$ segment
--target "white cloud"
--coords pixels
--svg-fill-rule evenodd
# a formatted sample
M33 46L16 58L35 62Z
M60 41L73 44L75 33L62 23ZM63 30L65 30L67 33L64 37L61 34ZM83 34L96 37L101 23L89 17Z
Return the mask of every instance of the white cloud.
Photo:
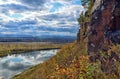
M75 4L74 3L75 1L79 1L77 0L46 0L36 0L41 2L43 3L37 4L40 3L32 0L31 0L27 3L28 0L0 0L0 6L3 5L0 8L2 11L0 11L0 25L3 27L0 27L1 28L5 27L3 26L11 21L13 22L11 23L16 23L21 24L22 22L22 25L17 26L19 27L14 27L15 24L13 24L14 29L15 28L18 28L20 30L24 30L20 28L22 27L26 27L26 23L24 26L24 21L36 21L36 23L32 24L30 22L30 26L28 23L27 26L28 27L30 27L26 30L23 31L26 33L32 32L36 31L33 27L37 28L41 26L47 27L64 28L71 28L73 27L78 28L77 18L78 18L82 10L83 12L83 7L81 5ZM17 32L21 33L20 31L16 31L16 32L1 32L1 34L18 34ZM53 11L50 11L56 7L54 6L58 7L56 6L60 7L55 9L57 10ZM65 35L69 35L70 32L66 31ZM54 5L57 3L58 3L63 6ZM74 35L75 35L77 31L76 29L76 32L73 34L70 35ZM57 32L52 32L52 34L56 33ZM56 34L60 33L62 35L61 31ZM10 8L7 6L9 4ZM8 10L7 12L3 10ZM12 4L17 4L15 5L11 5ZM19 8L17 10L16 6L17 7ZM18 4L20 6L17 6ZM39 6L38 8L36 7ZM4 4L4 8L3 6ZM34 2L36 3L33 3ZM31 3L33 4L30 4ZM20 8L22 9L19 9Z
M16 0L0 0L0 5L3 4L10 4L14 3L15 4L22 4Z

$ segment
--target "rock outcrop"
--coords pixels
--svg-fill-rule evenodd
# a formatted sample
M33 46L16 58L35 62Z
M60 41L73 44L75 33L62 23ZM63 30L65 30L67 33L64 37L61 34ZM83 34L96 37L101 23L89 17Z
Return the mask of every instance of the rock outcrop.
M106 59L102 57L101 58L100 52L103 51L106 55L107 53L107 52L110 48L111 46L116 44L120 44L120 21L119 23L120 19L120 0L96 0L95 4L94 2L94 7L93 7L91 15L90 28L88 38L88 53L90 57L91 62L92 61L96 61L96 59L99 59L101 62L101 68L104 72L108 73L112 73L113 72L117 74L116 69L117 68L113 67L115 58L117 58L114 56L117 56L116 53L112 52L111 51L112 55L107 59Z
M105 59L105 58L101 56L101 51L107 55L108 54L108 50L112 47L111 46L118 44L120 44L120 0L95 0L94 5L91 12L90 19L91 17L89 24L86 25L88 26L86 26L85 21L82 25L81 23L81 28L79 33L78 34L78 39L79 37L78 41L81 41L81 37L84 36L83 34L88 34L87 35L88 39L87 44L88 49L87 47L88 54L89 56L91 61L94 62L98 59L99 61L100 59L101 64L101 68L104 72L108 74L113 72L117 75L118 75L116 67L114 65L115 61L117 61L119 57L117 55L113 50L111 53L111 54L108 59ZM81 31L85 27L89 28L89 31L86 31L86 33L82 32ZM83 33L82 36L81 33Z
M91 16L90 27L90 29L88 39L88 51L89 55L93 56L98 55L100 50L105 50L106 52L109 48L108 47L114 44L116 44L120 43L120 21L119 23L120 19L120 0L96 0L96 1L93 8ZM106 46L107 43L107 48Z

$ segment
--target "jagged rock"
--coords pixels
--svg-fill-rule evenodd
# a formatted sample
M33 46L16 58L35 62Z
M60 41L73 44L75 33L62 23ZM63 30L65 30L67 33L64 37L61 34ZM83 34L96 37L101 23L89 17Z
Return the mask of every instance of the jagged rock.
M109 42L108 44L109 45L111 45L111 43L113 43L117 44L115 43L120 43L120 21L119 23L120 19L120 0L96 0L95 4L92 11L90 25L90 29L89 33L90 33L88 37L88 52L90 55L94 55L94 56L98 54L99 51L103 48L106 41ZM109 40L110 41L112 42L110 43Z
M94 4L94 6L92 10L91 16L90 27L88 38L88 53L90 57L91 62L92 61L96 61L94 60L99 59L101 62L101 66L102 64L101 68L104 72L109 73L113 72L117 74L116 69L115 65L114 67L115 58L113 55L112 59L108 59L104 60L104 58L101 58L100 53L101 50L105 51L103 52L108 52L106 51L110 49L108 48L114 44L120 44L120 21L119 23L120 19L120 0L96 0Z
M77 40L78 42L82 41L86 38L88 34L88 31L89 27L88 29L89 23L90 22L83 22L80 27L79 31L77 35Z
M88 53L89 56L91 61L94 62L98 59L99 61L100 59L101 65L101 69L104 73L108 74L113 73L119 77L119 75L117 71L117 67L115 66L115 62L120 60L119 56L114 52L111 52L111 55L107 59L102 56L100 52L102 51L107 55L108 55L108 51L111 47L112 46L118 44L120 44L120 21L119 23L120 19L120 0L95 0L95 1L92 11L91 15L91 19L90 22L86 22L84 19L84 21L81 25L79 30L78 37L77 41L79 42L83 42L86 37L88 37L88 42L87 46L88 45L87 49Z
M114 32L107 32L106 37L110 39L114 44L120 44L120 31L116 31Z
M96 10L100 5L102 1L103 0L96 0L92 9L92 11L93 13L95 9Z

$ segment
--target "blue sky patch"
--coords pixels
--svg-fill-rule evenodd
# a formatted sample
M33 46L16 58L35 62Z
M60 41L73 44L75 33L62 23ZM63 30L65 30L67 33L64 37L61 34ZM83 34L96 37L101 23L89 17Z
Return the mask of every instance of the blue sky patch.
M50 12L54 12L63 6L62 4L58 3L53 3L53 6L50 10Z
M10 16L13 18L22 18L23 16L19 14L14 14Z

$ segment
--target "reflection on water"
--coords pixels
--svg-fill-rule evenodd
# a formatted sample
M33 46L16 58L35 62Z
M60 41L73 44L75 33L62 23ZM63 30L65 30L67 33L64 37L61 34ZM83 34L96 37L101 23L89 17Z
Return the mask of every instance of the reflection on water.
M6 79L9 79L13 76L17 74L22 72L24 70L29 68L30 67L43 62L44 61L48 59L52 56L55 55L58 50L56 49L54 50L45 50L32 52L19 54L9 55L5 57L0 58L0 77L2 77Z

